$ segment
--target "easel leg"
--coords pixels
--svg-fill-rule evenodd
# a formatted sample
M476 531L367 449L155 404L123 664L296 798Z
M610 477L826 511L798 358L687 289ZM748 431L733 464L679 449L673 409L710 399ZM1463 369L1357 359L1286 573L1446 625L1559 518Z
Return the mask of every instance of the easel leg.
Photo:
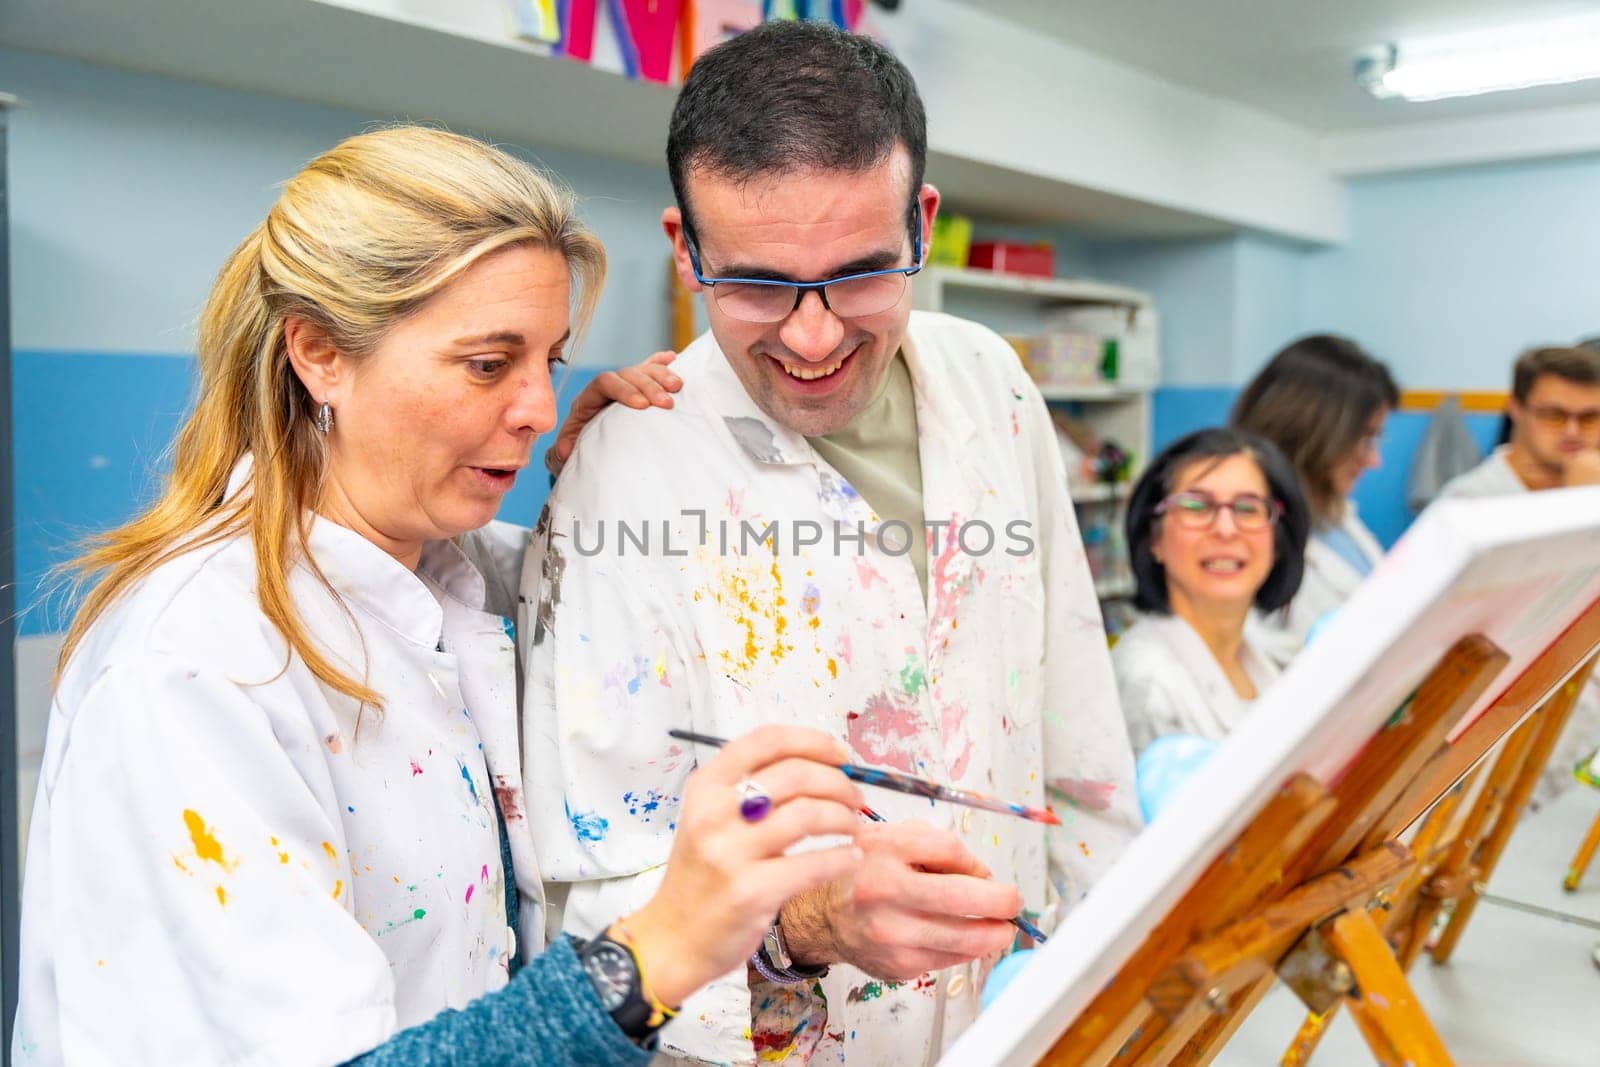
M1563 888L1569 892L1576 891L1583 876L1600 845L1600 815L1598 813L1583 842L1575 855L1563 881Z
M1352 1017L1380 1063L1406 1064L1415 1067L1448 1067L1453 1062L1438 1035L1422 1009L1375 921L1367 911L1359 909L1344 913L1329 924L1324 935L1329 947L1347 963L1355 977L1358 990L1347 999Z
M1483 840L1474 856L1474 865L1478 872L1474 882L1458 899L1448 925L1430 954L1437 965L1447 961L1458 943L1481 895L1480 887L1488 882L1576 705L1579 696L1596 662L1592 658L1549 697L1537 713L1542 722L1493 827Z

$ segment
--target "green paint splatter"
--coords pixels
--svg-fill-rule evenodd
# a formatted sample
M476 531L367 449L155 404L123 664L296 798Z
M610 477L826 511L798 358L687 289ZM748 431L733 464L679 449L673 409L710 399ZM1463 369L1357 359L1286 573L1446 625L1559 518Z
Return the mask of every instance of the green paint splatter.
M915 696L921 692L925 685L925 673L913 656L908 658L900 673L900 686L907 695Z
M864 1003L881 997L883 993L883 986L879 982L869 981L864 986L851 990L847 997L848 1003Z
M425 917L426 913L425 909L418 908L414 910L412 918L415 920L419 920Z
M1019 683L1020 671L1015 668L1009 669L1007 684L1009 689L1015 690Z

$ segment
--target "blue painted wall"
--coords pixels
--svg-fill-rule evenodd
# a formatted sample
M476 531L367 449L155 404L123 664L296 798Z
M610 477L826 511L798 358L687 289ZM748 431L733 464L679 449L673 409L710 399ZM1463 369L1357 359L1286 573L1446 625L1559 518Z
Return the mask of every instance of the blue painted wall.
M193 359L187 356L114 353L70 353L23 350L13 353L13 410L18 528L19 633L32 634L64 630L66 604L62 596L46 597L48 570L73 556L73 545L89 534L123 523L152 500L169 465L166 451L192 403L195 384ZM499 517L507 521L532 526L548 493L548 479L540 464L547 440L536 443L532 464L506 498ZM558 410L563 418L571 400L598 371L572 367L558 385Z

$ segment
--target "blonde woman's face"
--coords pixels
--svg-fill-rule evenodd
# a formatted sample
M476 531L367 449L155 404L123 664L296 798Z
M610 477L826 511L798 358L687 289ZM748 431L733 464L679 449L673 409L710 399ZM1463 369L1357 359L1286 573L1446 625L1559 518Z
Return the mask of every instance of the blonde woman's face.
M323 511L401 558L413 561L424 541L451 537L489 523L529 460L534 440L557 423L551 365L560 359L569 331L569 273L560 254L536 247L516 246L486 256L389 331L378 347L357 365L332 398L336 424L330 436L330 478Z

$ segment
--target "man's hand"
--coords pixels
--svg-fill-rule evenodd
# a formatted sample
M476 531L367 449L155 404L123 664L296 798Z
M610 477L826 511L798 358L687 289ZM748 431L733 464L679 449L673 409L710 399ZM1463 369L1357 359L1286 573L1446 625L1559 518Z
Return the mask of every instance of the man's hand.
M791 957L805 967L843 961L881 979L904 980L1003 951L1016 934L1009 920L1021 911L1022 899L1016 887L993 881L988 870L953 834L918 822L863 825L857 832L856 843L866 857L854 874L792 898L781 910L781 924Z
M571 454L581 430L604 408L615 402L640 410L650 407L669 408L673 406L672 394L682 388L682 380L667 367L678 355L670 350L655 353L639 364L598 374L574 400L552 446L545 455L546 469L556 476Z
M1584 449L1571 457L1564 465L1562 475L1562 486L1567 487L1590 486L1600 485L1600 449Z

